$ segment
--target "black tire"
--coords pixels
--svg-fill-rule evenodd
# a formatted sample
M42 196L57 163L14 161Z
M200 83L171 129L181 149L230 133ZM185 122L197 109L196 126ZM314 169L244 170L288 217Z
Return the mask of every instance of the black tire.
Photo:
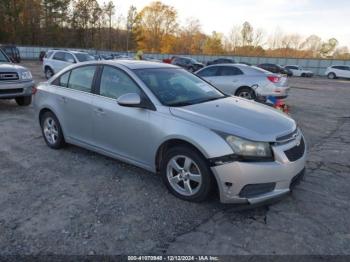
M43 114L40 119L40 123L43 137L46 143L50 148L55 149L59 149L65 146L66 145L63 134L62 129L59 122L57 118L52 112L48 111ZM47 138L44 131L45 127L45 121L50 119L54 120L56 126L57 136L57 140L54 142L50 142Z
M244 87L240 88L236 91L235 96L236 96L244 98L251 100L254 100L256 97L256 95L253 89L249 87Z
M301 77L306 77L305 73L303 73L302 72Z
M32 96L26 96L24 97L17 97L15 98L16 102L19 106L29 106L31 104L32 100Z
M327 75L328 79L336 79L336 77L335 73L331 73L333 72L330 73Z
M45 70L45 75L46 79L50 79L54 74L54 72L50 67L46 67Z
M194 202L201 202L207 199L212 192L213 180L213 176L207 162L202 155L193 149L189 147L185 146L179 146L167 150L161 163L160 171L163 181L171 193L177 197L184 200ZM196 193L190 196L182 194L176 191L170 183L168 176L168 165L170 161L177 156L185 156L191 159L195 164L199 168L201 177L201 184L198 185L198 188Z

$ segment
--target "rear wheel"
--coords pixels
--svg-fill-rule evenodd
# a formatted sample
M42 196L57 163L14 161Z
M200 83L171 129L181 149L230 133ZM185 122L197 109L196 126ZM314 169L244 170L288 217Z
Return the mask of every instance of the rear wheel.
M247 87L245 87L238 89L238 90L235 95L239 97L240 97L251 100L255 99L256 97L255 93L251 88Z
M62 130L59 122L57 118L52 112L49 111L44 113L40 120L42 132L44 139L46 143L50 148L57 149L62 148L65 144L65 142Z
M335 73L329 73L328 76L329 79L335 79L336 77Z
M301 77L306 77L305 73L303 73L302 72Z
M46 67L45 70L45 75L46 79L50 79L54 74L53 70L49 67Z
M32 100L32 96L26 96L24 97L19 97L15 98L16 102L19 106L27 106L31 104Z
M184 200L196 202L200 202L205 200L211 192L213 182L213 178L209 167L205 159L196 151L189 147L183 146L172 148L167 151L161 164L161 173L163 181L171 193Z

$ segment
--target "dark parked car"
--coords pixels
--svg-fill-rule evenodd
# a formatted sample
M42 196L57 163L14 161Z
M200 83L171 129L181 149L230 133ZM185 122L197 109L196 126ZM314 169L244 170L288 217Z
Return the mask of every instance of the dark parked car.
M201 63L192 58L186 57L174 57L171 62L171 64L179 66L191 72L194 72L204 67L205 66Z
M210 61L207 62L207 65L222 64L232 64L236 63L234 59L228 58L220 58Z
M11 60L12 62L16 63L20 63L21 61L20 53L19 52L18 48L14 45L2 45L0 47Z
M276 64L265 63L263 64L258 65L258 67L270 72L284 75L291 76L293 75L292 71L288 69Z

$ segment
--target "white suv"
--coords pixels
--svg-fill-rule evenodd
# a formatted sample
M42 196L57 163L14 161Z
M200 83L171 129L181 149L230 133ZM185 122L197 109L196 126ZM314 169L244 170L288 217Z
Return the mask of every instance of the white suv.
M301 66L295 65L288 65L284 67L287 69L288 69L292 72L293 76L304 77L311 77L313 76L313 72L312 71L303 69Z
M341 66L335 65L337 66L332 66L328 67L326 71L325 70L325 75L330 79L334 79L339 77L342 78L350 78L350 66Z
M43 60L43 68L45 75L47 79L51 78L52 76L66 67L72 64L82 62L93 60L95 59L87 53L83 52L72 51L64 50L49 50L46 54Z

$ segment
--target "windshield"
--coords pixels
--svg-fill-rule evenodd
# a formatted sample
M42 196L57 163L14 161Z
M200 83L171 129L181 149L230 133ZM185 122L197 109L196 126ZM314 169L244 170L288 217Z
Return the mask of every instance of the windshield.
M161 68L163 69L139 69L133 70L137 75L154 94L160 101L163 105L170 106L183 106L210 101L226 97L226 96L210 85L198 77L182 69L168 69Z
M0 49L0 62L9 62L8 58L4 55L2 51Z
M89 54L81 53L75 53L75 55L79 61L80 62L90 61L95 60L94 57L90 56Z

